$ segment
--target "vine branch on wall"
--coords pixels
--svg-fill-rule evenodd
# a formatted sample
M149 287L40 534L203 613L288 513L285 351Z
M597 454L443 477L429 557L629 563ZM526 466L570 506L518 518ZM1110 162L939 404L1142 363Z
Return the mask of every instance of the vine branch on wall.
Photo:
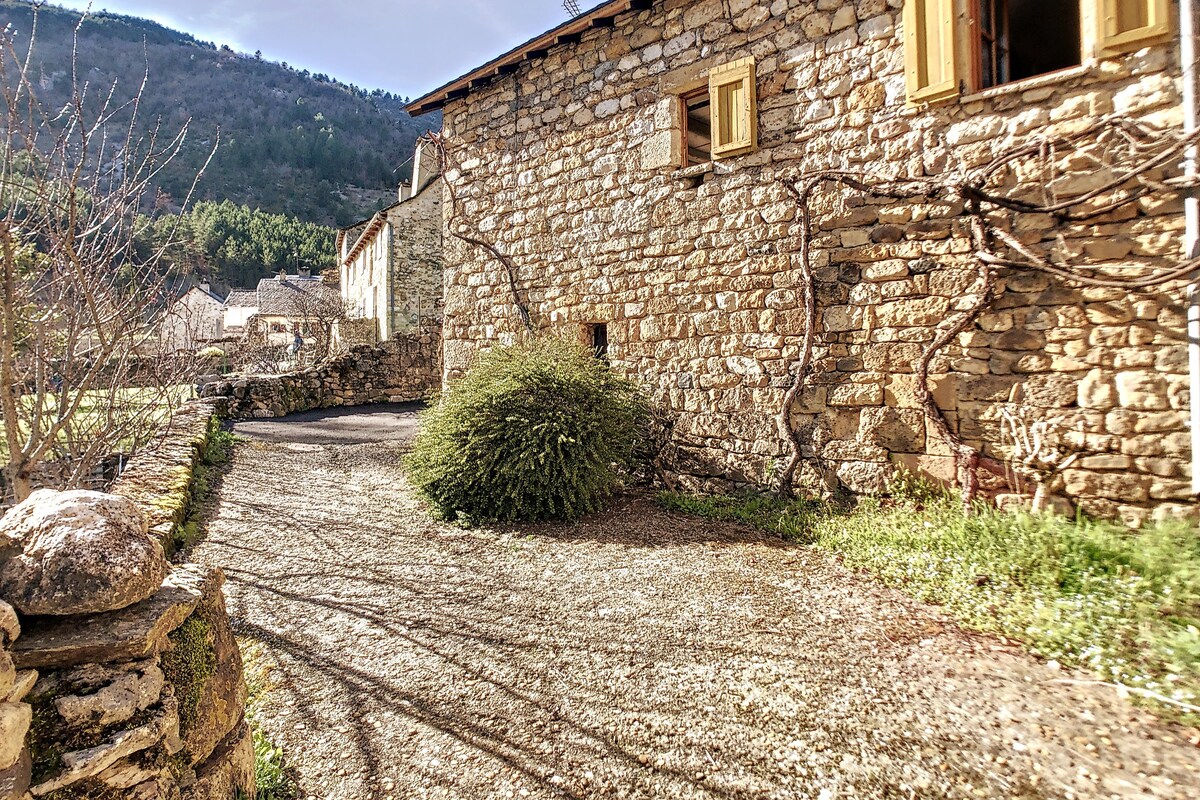
M790 417L808 378L816 342L815 276L812 267L812 244L815 233L811 203L815 191L828 184L875 198L917 203L938 199L964 203L959 217L968 221L977 274L964 308L939 326L915 363L916 398L927 420L954 453L957 478L968 510L978 495L981 452L954 432L935 400L929 384L932 361L991 306L1001 269L1042 273L1072 285L1144 292L1192 276L1200 269L1200 259L1137 261L1102 261L1086 264L1069 255L1057 258L1011 233L1017 214L1046 214L1059 224L1092 222L1156 194L1172 194L1197 184L1191 177L1160 177L1161 171L1177 169L1187 149L1200 141L1200 134L1161 130L1123 118L1107 118L1068 136L1041 137L1002 153L981 169L935 178L892 179L865 172L825 171L780 181L798 205L800 226L799 270L805 318L799 355L789 371L795 378L781 402L776 422L790 456L778 478L777 491L784 496L792 494L795 473L802 459L802 440ZM1088 190L1061 198L1054 188L1059 160L1094 164L1093 173L1110 176ZM1042 200L1020 197L1010 185L1019 165L1030 162L1041 171Z
M517 275L517 266L511 257L501 251L497 245L484 239L477 229L464 220L456 188L450 177L451 170L461 174L461 166L452 160L445 143L445 137L435 132L426 133L427 140L433 145L438 159L440 175L450 199L450 212L446 222L446 229L456 238L465 243L482 249L500 264L505 272L511 298L526 331L533 332L534 328L528 305L521 296Z

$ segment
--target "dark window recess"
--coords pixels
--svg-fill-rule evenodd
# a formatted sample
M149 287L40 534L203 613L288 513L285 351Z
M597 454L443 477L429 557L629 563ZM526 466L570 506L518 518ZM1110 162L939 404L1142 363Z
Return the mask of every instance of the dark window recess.
M693 166L711 161L711 113L709 92L706 90L682 97L685 108L685 131L687 151L686 156L686 166Z
M595 324L590 326L591 331L591 345L597 357L603 359L607 359L609 348L609 341L607 324Z
M983 89L1052 72L1081 64L1080 5L1078 0L977 0L975 19L978 37L979 88Z

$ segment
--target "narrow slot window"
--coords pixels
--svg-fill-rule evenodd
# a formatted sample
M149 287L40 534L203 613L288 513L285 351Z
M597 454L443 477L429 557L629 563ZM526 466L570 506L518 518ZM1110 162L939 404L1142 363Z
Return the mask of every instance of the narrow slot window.
M609 337L607 324L601 323L599 324L594 324L590 326L590 345L597 358L607 360L609 349Z

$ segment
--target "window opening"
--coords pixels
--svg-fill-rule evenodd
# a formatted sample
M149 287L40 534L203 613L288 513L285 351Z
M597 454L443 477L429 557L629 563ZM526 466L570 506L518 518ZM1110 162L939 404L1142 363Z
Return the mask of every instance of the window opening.
M983 89L1052 72L1081 64L1080 0L977 0L975 16L978 78L979 88Z
M684 112L686 152L686 166L695 166L712 160L711 102L708 89L706 88L682 97Z
M600 324L595 324L591 326L591 346L597 358L604 359L608 358L609 342L607 324L602 323Z

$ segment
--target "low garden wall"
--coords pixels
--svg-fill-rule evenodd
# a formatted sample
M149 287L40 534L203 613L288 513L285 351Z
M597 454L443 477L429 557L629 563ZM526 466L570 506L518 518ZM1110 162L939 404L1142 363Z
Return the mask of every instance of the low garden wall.
M211 403L197 402L186 405L154 444L135 457L110 492L39 492L0 520L0 747L0 799L45 798L228 800L236 796L254 797L254 751L245 715L246 693L242 663L221 590L225 577L219 569L168 562L174 532L190 513L193 474L203 459L216 408Z
M441 338L439 332L431 329L374 345L359 345L323 364L293 373L278 375L249 376L217 381L203 387L201 393L205 400L214 404L222 415L231 418L270 418L313 409L390 402L408 402L426 399L441 386Z

